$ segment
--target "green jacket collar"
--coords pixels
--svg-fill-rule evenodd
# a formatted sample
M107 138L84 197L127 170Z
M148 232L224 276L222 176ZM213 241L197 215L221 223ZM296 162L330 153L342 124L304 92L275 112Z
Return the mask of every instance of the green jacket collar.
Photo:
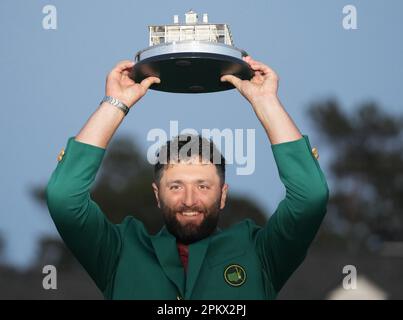
M167 230L166 226L163 226L159 233L151 238L152 243L159 262L166 275L176 286L180 295L186 299L190 299L192 293L203 263L211 240L211 236L189 245L189 253L187 273L186 277L179 255L176 242L176 238ZM213 235L222 232L218 227Z

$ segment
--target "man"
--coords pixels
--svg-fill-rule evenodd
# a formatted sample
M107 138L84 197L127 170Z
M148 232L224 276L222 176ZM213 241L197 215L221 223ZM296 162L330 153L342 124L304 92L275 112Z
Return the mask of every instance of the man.
M263 229L247 219L226 230L220 230L216 228L220 210L224 208L228 189L225 179L225 163L218 164L200 153L203 145L214 151L214 145L198 136L199 152L183 159L169 152L169 147L162 148L158 158L165 154L168 163L159 162L155 168L155 180L152 184L158 207L162 209L165 225L157 235L149 235L141 222L130 216L118 225L111 224L91 197L89 191L103 158L106 147L125 115L125 107L131 108L146 92L152 83L159 83L160 78L150 77L136 84L128 76L134 63L128 61L120 62L108 75L106 83L106 95L122 102L118 107L104 101L90 118L75 138L69 138L66 150L59 155L59 162L47 186L47 200L50 213L64 241L87 271L107 299L274 299L286 281L303 260L326 212L329 191L325 178L307 136L301 134L277 98L278 80L277 74L266 65L247 57L243 58L256 73L250 81L242 80L230 75L222 76L221 81L231 82L250 103L268 136L281 179L286 189L286 195Z

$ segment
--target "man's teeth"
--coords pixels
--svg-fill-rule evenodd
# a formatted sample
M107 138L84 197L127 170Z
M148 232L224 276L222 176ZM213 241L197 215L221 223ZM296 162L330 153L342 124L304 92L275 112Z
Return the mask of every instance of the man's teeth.
M185 216L195 216L201 213L199 212L182 212L181 214Z

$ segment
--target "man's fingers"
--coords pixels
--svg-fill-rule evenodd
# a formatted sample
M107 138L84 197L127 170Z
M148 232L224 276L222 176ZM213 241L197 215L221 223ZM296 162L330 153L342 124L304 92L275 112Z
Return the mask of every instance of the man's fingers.
M124 60L122 61L121 61L114 67L112 71L115 72L120 73L124 70L133 67L135 63L132 61L128 60Z
M270 68L262 63L258 62L252 62L251 61L250 66L254 71L260 71L265 75L270 73Z
M143 87L147 90L151 85L155 83L159 84L161 82L159 78L155 77L149 77L141 81L140 85Z
M241 84L242 80L235 76L231 75L225 75L220 78L221 82L228 82L235 86L238 90L239 89Z
M248 62L251 68L255 71L260 71L262 72L264 76L268 76L272 78L278 78L278 76L276 72L268 66L258 61L252 60L254 59L250 59L246 62Z

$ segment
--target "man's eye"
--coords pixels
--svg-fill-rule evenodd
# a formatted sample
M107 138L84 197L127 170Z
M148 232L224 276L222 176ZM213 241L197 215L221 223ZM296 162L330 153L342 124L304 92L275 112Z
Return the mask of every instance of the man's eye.
M199 185L199 188L203 190L209 189L208 188L208 186L204 185Z
M170 185L170 190L178 190L180 186L178 185L172 185L171 187Z

